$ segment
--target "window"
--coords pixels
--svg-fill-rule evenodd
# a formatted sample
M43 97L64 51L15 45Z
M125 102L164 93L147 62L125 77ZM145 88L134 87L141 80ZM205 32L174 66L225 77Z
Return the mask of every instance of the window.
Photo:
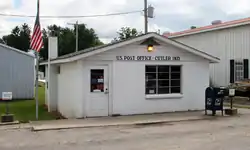
M181 91L181 66L170 66L162 65L152 66L150 65L145 67L146 72L145 75L146 86L145 93L148 94L165 94L180 93Z
M102 69L91 69L91 82L90 80L91 85L90 86L91 92L104 92L104 70Z
M244 79L244 66L243 61L235 61L235 81L239 81Z

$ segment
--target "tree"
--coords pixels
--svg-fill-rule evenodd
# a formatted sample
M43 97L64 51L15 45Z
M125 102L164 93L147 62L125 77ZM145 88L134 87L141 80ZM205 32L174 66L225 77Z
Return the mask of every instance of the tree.
M47 27L47 30L44 29L43 32L44 46L41 50L40 55L42 58L46 60L48 57L48 36L52 34L52 31L58 38L58 55L60 56L74 52L75 52L76 46L76 42L75 29L71 29L66 27L63 27L55 25L51 25ZM85 24L80 24L79 27L78 31L79 39L78 37L79 43L78 41L79 47L78 45L79 51L88 48L95 46L101 45L103 44L99 39L95 32L93 28L88 29Z
M130 38L135 37L142 34L142 32L138 32L136 28L124 27L123 27L117 32L118 36L119 37L116 37L113 41L113 42L118 41L125 40Z
M43 36L43 42L44 44L40 52L40 55L41 59L47 60L48 58L48 37L53 33L51 32L55 33L58 38L58 54L59 56L75 52L76 42L75 29L68 28L55 25L51 25L46 28L42 30ZM30 46L30 36L31 32L30 27L26 24L22 24L24 25L14 27L9 35L3 36L3 39L6 44L12 47L22 50L26 52L29 50ZM85 25L79 25L79 50L82 50L90 47L97 46L103 44L99 39L95 32L92 28L88 29Z
M6 44L10 46L26 52L29 50L30 44L30 35L31 31L29 26L27 25L29 24L24 24L20 26L16 26L16 27L12 29L11 34L3 36L3 38L2 38Z
M191 26L190 29L196 29L198 27L194 26Z
M5 44L4 40L1 38L0 39L0 44Z

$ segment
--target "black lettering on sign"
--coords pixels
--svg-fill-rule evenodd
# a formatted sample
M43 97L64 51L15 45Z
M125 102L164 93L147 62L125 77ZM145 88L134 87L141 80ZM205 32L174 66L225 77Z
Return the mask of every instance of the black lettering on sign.
M137 60L143 61L148 60L152 60L151 56L137 56Z
M155 60L159 60L159 56L155 56Z
M151 56L145 56L145 60L151 60Z
M160 60L158 61L162 60L162 57L164 56L157 56L156 55L155 60Z
M137 56L137 60L141 60L142 58L142 56Z
M180 60L180 57L176 56L178 57L173 57L173 60Z
M119 60L123 60L123 57L121 56L116 56L116 59Z
M172 56L116 56L117 61L118 60L133 61L135 60L140 61L149 61L153 60L158 61L179 61L180 59L180 57L178 56L170 57Z
M124 60L135 60L135 56L124 56Z

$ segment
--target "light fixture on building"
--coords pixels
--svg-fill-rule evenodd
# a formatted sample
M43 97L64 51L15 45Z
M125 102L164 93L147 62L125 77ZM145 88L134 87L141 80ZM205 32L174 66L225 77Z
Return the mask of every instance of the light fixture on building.
M154 49L153 44L152 46L151 44L147 46L147 50L148 52L152 52Z
M155 51L155 50L154 46L158 46L161 45L157 42L156 41L154 38L149 38L145 40L140 44L142 45L146 45L147 46L147 50L148 52L152 52Z

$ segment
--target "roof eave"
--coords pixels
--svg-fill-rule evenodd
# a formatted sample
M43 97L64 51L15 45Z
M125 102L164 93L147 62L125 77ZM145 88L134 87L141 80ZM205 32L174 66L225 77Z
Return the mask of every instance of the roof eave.
M35 56L29 54L18 49L12 47L5 44L0 44L0 46L4 47L5 48L16 52L27 56L31 57L35 59Z

